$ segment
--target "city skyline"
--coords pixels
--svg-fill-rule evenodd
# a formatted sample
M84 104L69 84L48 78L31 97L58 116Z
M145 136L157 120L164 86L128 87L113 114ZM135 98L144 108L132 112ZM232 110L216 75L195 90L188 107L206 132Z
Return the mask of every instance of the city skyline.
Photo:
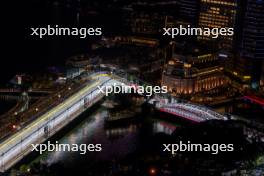
M94 175L242 175L264 173L264 118L264 0L128 0L99 1L81 0L58 0L32 1L14 3L5 17L4 50L0 75L0 171L8 175L53 175L65 175L82 171ZM68 147L68 151L55 148L64 145ZM73 145L84 154L75 152ZM88 148L86 153L82 147ZM100 145L100 151L95 147Z

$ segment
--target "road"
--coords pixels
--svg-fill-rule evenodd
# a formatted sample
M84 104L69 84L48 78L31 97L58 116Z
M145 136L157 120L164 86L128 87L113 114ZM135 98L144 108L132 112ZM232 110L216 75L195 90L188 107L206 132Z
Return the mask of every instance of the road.
M100 92L98 86L104 89L110 86L117 85L121 85L122 83L135 85L135 83L130 83L125 79L117 76L99 72L89 76L92 80L84 85L83 87L73 94L67 98L63 99L59 104L56 104L50 108L33 121L2 142L0 145L0 171L4 171L9 168L18 161L23 158L26 154L30 152L31 144L44 142L46 140L47 130L50 136L56 133L60 129L62 128L75 118L86 109L88 108L103 98L105 95ZM197 119L198 115L201 115L200 119L204 120L217 119L221 120L225 120L223 116L204 107L193 105L181 103L177 103L176 100L172 99L172 102L168 102L168 98L161 99L161 97L157 97L155 101L159 101L156 106L156 108L161 109L166 107L173 108L174 113L180 114L184 117L191 114L195 115L195 119Z

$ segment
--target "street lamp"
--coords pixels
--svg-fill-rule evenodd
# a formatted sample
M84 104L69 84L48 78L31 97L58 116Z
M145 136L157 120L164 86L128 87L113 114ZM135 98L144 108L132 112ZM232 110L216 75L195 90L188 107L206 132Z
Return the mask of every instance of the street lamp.
M151 168L149 171L151 175L156 175L156 171L157 172L155 168Z

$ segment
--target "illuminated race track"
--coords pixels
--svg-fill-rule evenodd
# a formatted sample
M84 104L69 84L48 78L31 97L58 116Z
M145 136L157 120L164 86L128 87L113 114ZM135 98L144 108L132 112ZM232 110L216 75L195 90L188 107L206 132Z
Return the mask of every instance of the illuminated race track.
M125 79L114 75L98 72L89 76L93 79L93 81L71 96L63 101L64 102L52 108L29 124L18 131L0 144L0 171L3 172L11 167L31 151L31 144L40 143L44 142L48 138L64 127L87 109L102 99L106 95L100 92L98 86L102 87L106 89L111 86L125 84L132 84ZM155 105L158 110L170 113L197 122L214 119L218 119L225 120L225 117L206 108L194 105L182 103L169 103L168 100L156 96L156 101L159 102Z

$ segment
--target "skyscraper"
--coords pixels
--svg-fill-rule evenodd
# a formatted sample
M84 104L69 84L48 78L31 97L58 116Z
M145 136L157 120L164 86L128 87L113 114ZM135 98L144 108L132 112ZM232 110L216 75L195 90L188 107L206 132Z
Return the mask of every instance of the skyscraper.
M259 59L263 59L264 57L264 0L248 0L247 5L244 23L243 37L242 46L242 55L247 57Z
M199 0L180 0L178 1L179 5L179 15L181 19L182 20L186 23L192 25L192 26L196 26L197 24L199 13Z
M234 28L235 26L236 20L236 16L238 5L237 0L200 0L200 5L199 26L199 27L204 28ZM232 36L219 36L219 37L215 39L210 36L198 36L198 41L209 44L207 45L209 46L213 46L214 49L224 49L229 50L233 49L233 41L234 37Z
M247 0L245 11L245 14L243 22L242 38L241 43L241 48L239 57L237 65L238 66L237 70L238 70L237 74L242 81L251 84L251 88L257 88L259 85L261 74L262 67L261 66L264 59L264 0Z

